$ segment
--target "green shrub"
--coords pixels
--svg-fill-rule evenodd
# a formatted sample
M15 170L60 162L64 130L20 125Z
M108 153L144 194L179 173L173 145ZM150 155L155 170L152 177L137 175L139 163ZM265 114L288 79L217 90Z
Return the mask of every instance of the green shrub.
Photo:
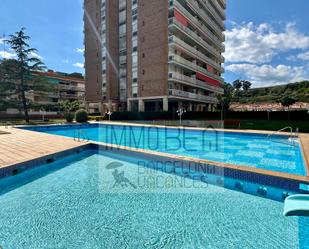
M104 116L88 116L88 120L93 121L101 121L106 120L106 117Z
M104 116L97 116L96 118L95 116L95 121L101 121L106 120L106 117Z
M64 115L64 117L68 123L69 123L73 122L74 118L74 114L70 112L65 112Z
M83 109L79 109L77 112L76 110L75 117L76 122L81 123L83 123L87 122L88 119L88 115L87 111Z

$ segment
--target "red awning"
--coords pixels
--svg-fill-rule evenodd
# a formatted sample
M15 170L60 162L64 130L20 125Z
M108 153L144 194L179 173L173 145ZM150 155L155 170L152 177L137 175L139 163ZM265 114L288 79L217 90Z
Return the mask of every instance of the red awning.
M188 19L182 14L177 10L175 8L174 13L174 15L176 20L183 25L187 27L188 25Z
M208 83L214 86L221 87L221 83L217 80L211 78L201 73L197 72L196 75L196 79L198 79L206 82L207 83Z

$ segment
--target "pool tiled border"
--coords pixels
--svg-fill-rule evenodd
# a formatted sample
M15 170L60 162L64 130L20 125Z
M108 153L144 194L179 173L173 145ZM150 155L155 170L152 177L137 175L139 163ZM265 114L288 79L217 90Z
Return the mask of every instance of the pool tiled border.
M215 175L223 178L222 186L225 187L224 180L225 177L232 178L237 180L244 181L266 186L271 186L277 188L284 189L297 192L299 191L299 184L302 183L309 184L309 178L307 182L305 178L295 179L286 178L275 175L271 175L267 174L259 173L252 171L240 170L237 168L232 167L230 168L219 165L215 163L203 160L196 160L192 158L186 157L175 157L175 156L162 153L150 153L139 150L133 150L126 148L121 148L111 147L105 144L94 144L94 148L98 150L98 152L106 150L110 150L113 152L118 151L123 155L139 157L143 154L143 159L152 160L156 162L162 162L166 161L170 162L176 160L182 162L181 166L191 169L192 163L196 163L204 167L200 167L200 172Z
M88 149L91 149L93 145L91 144L84 144L73 148L69 149L58 152L51 154L46 155L31 160L25 161L20 163L12 164L8 166L0 168L0 179L7 177L16 175L25 171L35 168L39 166L48 164L65 158L74 154L78 154Z
M188 162L193 162L207 165L216 171L220 172L224 171L223 177L228 177L277 187L297 191L300 183L309 184L309 177L290 174L260 169L217 162L170 154L140 149L97 142L92 142L83 144L77 143L74 148L66 149L62 151L45 155L41 157L34 158L24 162L19 162L8 165L4 167L0 168L0 178L7 177L28 169L47 163L47 159L57 160L64 157L81 150L92 148L111 150L120 150L124 153L138 153L137 155L143 154L145 156L151 156L155 158L165 158L169 160L178 160ZM308 167L309 139L309 134L300 134L300 139L305 159L307 175L309 171ZM238 131L217 129L220 131L224 131L240 133L269 134L267 131L244 130ZM136 124L117 122L104 122L103 124L123 125L132 126L149 126L153 127L153 125ZM203 128L185 127L181 127L181 128L193 130L207 130ZM165 126L154 125L156 126L154 127L165 128ZM91 123L90 125L98 125L99 123ZM172 127L168 126L168 128L180 128L178 127ZM76 125L68 125L69 128ZM11 131L14 132L15 128L12 128ZM279 135L288 135L284 133ZM82 125L82 127L87 126L89 125ZM49 134L47 136L55 136ZM53 124L48 127L53 127Z

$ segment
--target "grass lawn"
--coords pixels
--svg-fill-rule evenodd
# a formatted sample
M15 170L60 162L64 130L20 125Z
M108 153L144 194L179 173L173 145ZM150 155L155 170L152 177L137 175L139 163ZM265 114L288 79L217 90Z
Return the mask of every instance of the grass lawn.
M299 127L299 131L302 132L309 133L309 121L306 120L304 121L299 120L297 121L277 120L240 120L240 129L245 129L266 130L271 130L276 131L283 128L287 126L291 126L294 130ZM226 125L225 128L238 129L238 127L234 126L230 126Z

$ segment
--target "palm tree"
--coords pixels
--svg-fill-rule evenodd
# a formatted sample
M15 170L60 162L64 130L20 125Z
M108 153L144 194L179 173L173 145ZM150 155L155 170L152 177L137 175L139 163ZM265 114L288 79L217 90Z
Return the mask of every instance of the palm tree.
M72 122L74 118L74 112L75 112L79 109L81 105L79 101L71 101L67 100L59 103L60 107L64 114L64 116L67 122Z
M42 61L39 58L31 56L38 51L34 48L30 48L30 45L26 42L31 38L25 34L25 28L22 28L18 33L17 31L14 35L10 35L10 39L6 41L16 53L18 65L18 69L16 73L16 78L19 82L18 87L18 92L21 98L22 106L24 112L25 120L28 124L29 122L28 105L25 93L27 88L27 81L33 77L30 72L37 71L42 71L45 67Z

